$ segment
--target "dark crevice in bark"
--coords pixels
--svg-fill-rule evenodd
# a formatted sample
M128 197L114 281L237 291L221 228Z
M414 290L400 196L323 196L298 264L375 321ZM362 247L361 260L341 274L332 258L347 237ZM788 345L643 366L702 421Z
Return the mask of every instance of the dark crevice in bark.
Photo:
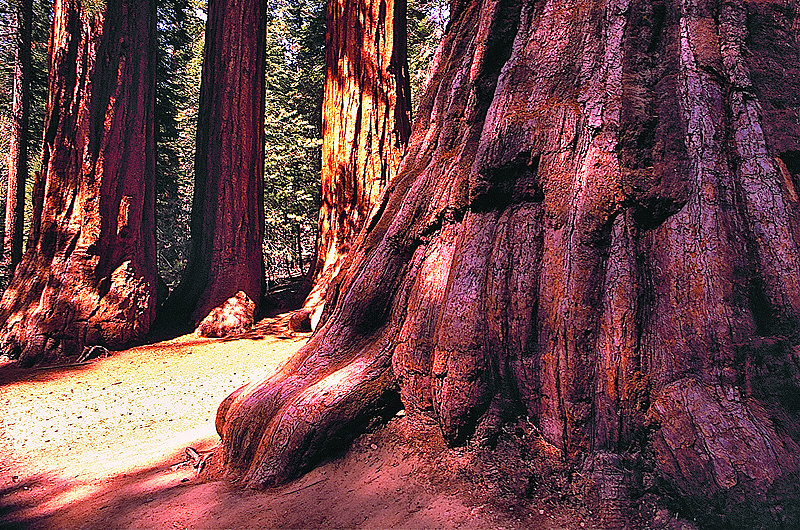
M433 222L423 228L419 235L415 238L416 242L423 244L427 243L445 227L448 225L461 223L467 213L467 208L456 208L448 207L437 214Z
M531 152L522 152L513 160L502 167L483 170L470 186L470 207L473 212L482 212L492 210L503 210L511 205L526 202L541 203L544 199L543 191L537 177L539 166L539 156L531 156Z
M663 34L665 30L667 11L664 0L659 0L649 3L652 9L649 26L650 37L647 49L647 54L652 54L661 48L664 38Z
M774 335L777 330L775 329L776 317L773 307L769 299L764 290L763 285L758 275L754 270L753 275L749 283L747 292L749 304L755 325L757 335L765 337Z
M659 227L670 217L683 209L690 197L690 183L682 176L687 170L686 146L682 138L670 133L669 128L679 126L678 110L669 96L675 89L674 67L675 59L666 55L677 23L665 2L633 1L629 9L631 13L624 46L625 60L622 73L625 77L621 127L619 135L619 155L622 168L622 187L625 195L624 206L632 208L634 221L640 229L651 230ZM671 155L667 157L657 149L662 149Z
M107 108L115 87L108 83L98 82L92 84L93 94L96 104L91 108L88 126L88 153L95 162L100 155L103 144ZM96 63L94 67L97 76L101 79L118 70L120 66L124 66L124 50L115 48L120 45L117 36L120 32L120 28L111 26L115 21L105 18L99 23L103 25L99 50L104 50L96 59Z
M782 153L779 157L785 166L787 171L791 177L791 182L795 196L800 192L800 151L789 151Z
M522 3L512 0L500 0L492 7L496 12L488 29L488 37L482 45L477 74L473 80L475 98L478 106L487 109L493 98L498 78L501 70L510 57L513 43L518 29ZM475 121L482 121L486 110L475 114Z

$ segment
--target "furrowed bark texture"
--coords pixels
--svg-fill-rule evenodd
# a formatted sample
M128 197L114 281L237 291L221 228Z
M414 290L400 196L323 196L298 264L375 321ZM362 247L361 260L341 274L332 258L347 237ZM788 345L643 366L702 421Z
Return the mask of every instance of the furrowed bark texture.
M23 248L24 215L25 203L25 185L28 174L28 159L31 69L31 33L33 13L32 0L18 0L16 7L17 31L16 56L12 96L12 129L8 157L8 166L9 170L7 192L7 202L5 220L5 235L3 259L9 264L8 270L12 273L21 259Z
M410 135L410 88L406 52L406 1L336 0L327 3L326 83L323 104L322 194L316 259L311 292L305 303L306 308L317 309L314 324L319 318L330 284L339 273L357 236L379 204L381 194L389 180L395 176Z
M111 3L101 12L87 12L77 0L58 0L55 7L50 49L51 53L48 112L46 118L43 166L46 174L38 187L42 193L34 209L41 216L34 220L35 236L0 304L2 348L26 364L49 362L80 354L85 345L102 344L115 348L145 335L154 316L156 266L154 232L154 152L153 133L155 22L155 2L126 1Z
M264 139L266 4L263 0L211 0L209 5L199 110L189 264L179 286L165 305L163 312L167 318L188 320L195 326L215 308L242 290L258 307L263 293L264 283L262 248L263 228L263 161Z
M349 425L398 384L405 407L437 417L446 441L457 444L488 431L508 416L527 415L567 462L591 475L600 504L611 508L611 526L637 491L667 495L690 516L712 523L771 527L798 524L800 356L800 273L798 187L800 172L800 16L797 2L674 0L547 0L532 2L477 0L453 4L451 24L398 175L388 186L380 211L361 235L328 317L306 347L278 374L239 389L222 403L217 418L228 470L246 484L271 484L288 480L310 465L331 437L347 436ZM630 457L653 466L659 479L649 491L623 467Z

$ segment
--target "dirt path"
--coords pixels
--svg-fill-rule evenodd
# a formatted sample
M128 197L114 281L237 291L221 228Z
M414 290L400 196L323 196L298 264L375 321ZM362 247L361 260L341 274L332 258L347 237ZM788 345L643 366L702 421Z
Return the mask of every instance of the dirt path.
M327 462L300 479L283 487L265 491L240 490L223 481L203 482L189 465L173 470L172 465L183 460L186 446L209 451L219 442L212 424L217 405L229 393L262 372L273 370L304 343L306 336L284 334L285 316L263 322L245 338L233 341L199 339L190 336L124 351L80 367L24 371L9 365L0 367L0 528L197 528L593 528L588 514L556 504L519 498L519 492L501 491L488 473L477 473L473 454L444 448L434 426L423 418L396 417L384 428L359 438L347 454Z

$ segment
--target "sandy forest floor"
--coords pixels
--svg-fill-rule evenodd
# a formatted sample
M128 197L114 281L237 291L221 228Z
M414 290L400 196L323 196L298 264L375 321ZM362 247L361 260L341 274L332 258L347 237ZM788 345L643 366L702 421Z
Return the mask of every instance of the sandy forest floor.
M273 370L305 342L307 335L285 333L285 315L264 321L240 340L207 340L188 335L170 341L138 347L76 367L23 370L6 363L0 369L0 528L128 528L473 528L596 528L589 512L561 499L531 494L531 484L515 483L514 469L503 469L502 458L490 464L477 458L476 449L446 449L433 426L426 418L397 416L384 427L359 437L346 454L334 456L300 479L282 487L264 491L242 490L224 481L198 477L191 466L172 467L183 460L186 446L209 452L219 443L213 424L216 407L226 395L264 371Z

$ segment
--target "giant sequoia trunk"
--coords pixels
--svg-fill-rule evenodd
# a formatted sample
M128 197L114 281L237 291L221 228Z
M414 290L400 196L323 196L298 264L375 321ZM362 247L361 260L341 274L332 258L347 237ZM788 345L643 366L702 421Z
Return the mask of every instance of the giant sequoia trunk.
M78 355L86 345L120 346L144 335L153 321L155 302L154 179L153 109L154 101L155 1L125 0L107 3L104 10L86 7L78 0L56 0L50 48L51 62L43 164L45 172L40 205L34 206L41 218L34 220L35 236L0 304L0 334L4 351L28 364Z
M11 274L20 261L22 255L25 200L25 185L28 175L28 156L30 109L30 92L32 68L31 59L31 33L33 15L32 0L18 0L16 7L17 31L16 57L12 97L12 127L10 142L8 166L9 170L7 192L7 200L5 220L5 239L3 246L3 258L7 261Z
M316 323L331 283L338 274L358 234L379 204L379 199L388 181L395 176L410 135L410 90L406 51L406 0L359 2L352 0L331 0L327 4L326 75L323 105L322 194L316 257L311 292L305 303L306 308L318 310L314 319Z
M263 181L266 25L266 3L262 0L211 0L209 4L197 130L197 143L189 263L180 284L163 308L164 317L197 323L239 291L243 291L255 304L260 304L264 283L262 247L263 227Z
M451 23L398 176L390 183L380 211L360 237L329 317L295 358L274 375L241 388L223 402L216 417L228 471L252 486L284 482L307 469L333 438L353 436L352 424L399 387L406 409L432 414L449 443L460 443L514 415L527 415L569 464L587 471L608 506L624 507L625 492L637 490L623 463L636 458L657 470L659 493L674 495L696 516L723 517L743 525L798 525L800 362L800 202L800 47L798 2L682 0L545 0L533 2L471 0L454 3Z

